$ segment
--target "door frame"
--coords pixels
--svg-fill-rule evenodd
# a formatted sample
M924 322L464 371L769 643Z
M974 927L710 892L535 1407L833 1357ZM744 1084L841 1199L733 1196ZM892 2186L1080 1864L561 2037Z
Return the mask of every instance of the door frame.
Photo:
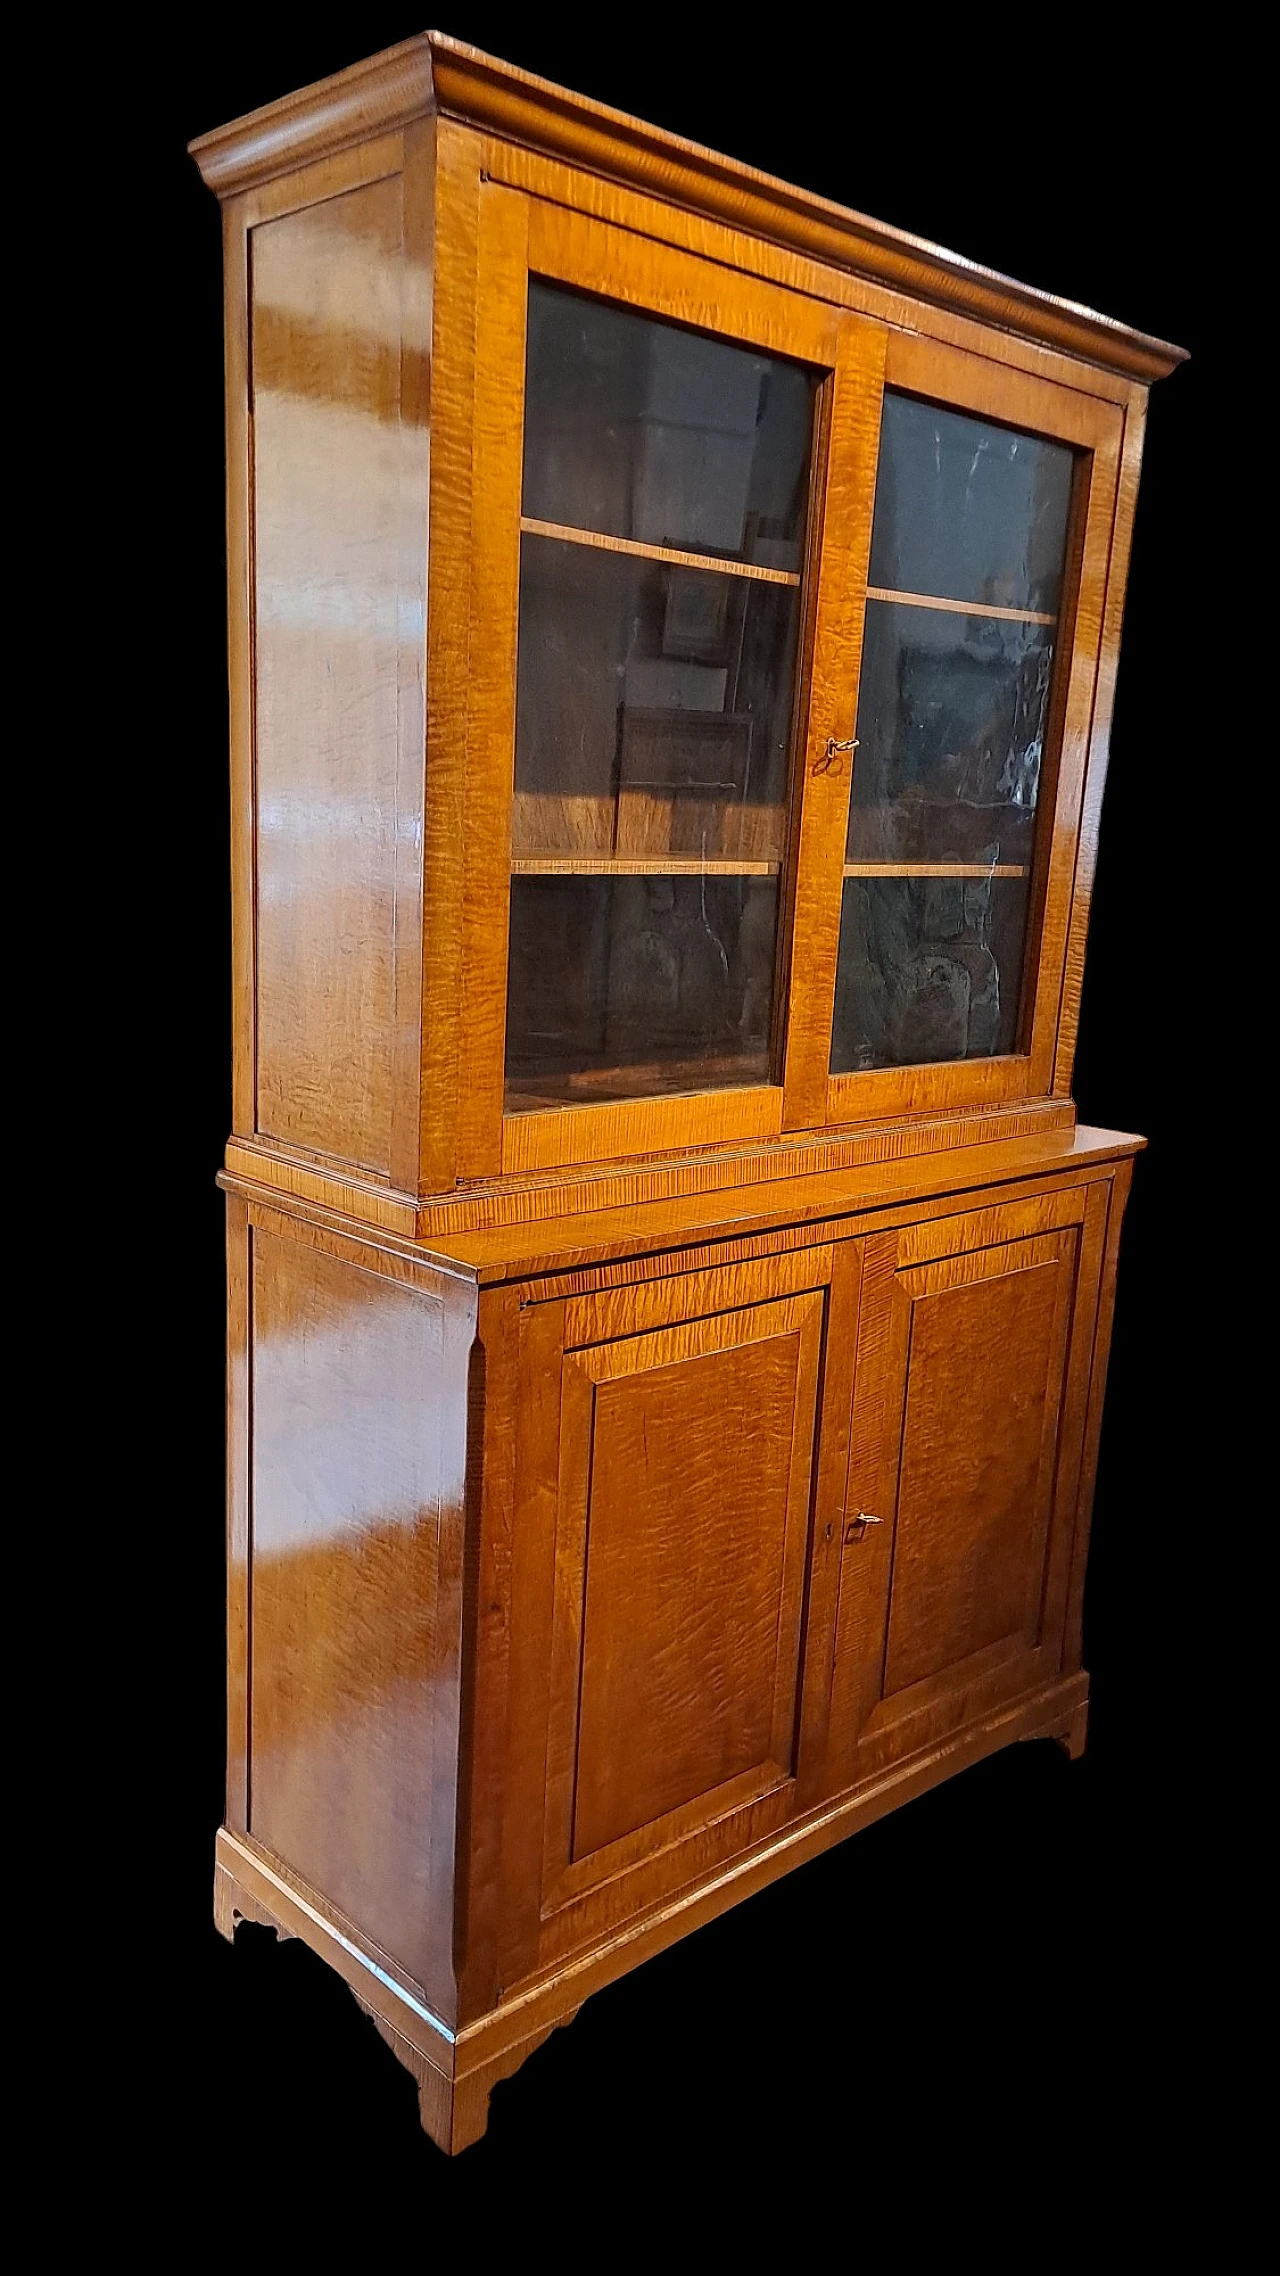
M888 337L883 387L1071 446L1075 462L1032 866L1017 1052L982 1059L949 1061L829 1075L821 1117L830 1126L914 1112L988 1107L1046 1096L1052 1089L1084 787L1098 671L1124 427L1121 409L1061 384L919 335L893 330Z
M460 1180L517 1174L726 1141L757 1142L822 1118L830 1050L823 1006L834 992L840 876L849 791L848 767L827 761L827 744L852 737L887 327L867 317L490 181L479 189L466 721L466 776L459 1014L467 1061L456 1092L455 1173ZM716 1091L506 1114L503 1110L512 806L514 775L527 299L531 275L809 365L819 374L788 789L789 830L779 879L774 1082Z

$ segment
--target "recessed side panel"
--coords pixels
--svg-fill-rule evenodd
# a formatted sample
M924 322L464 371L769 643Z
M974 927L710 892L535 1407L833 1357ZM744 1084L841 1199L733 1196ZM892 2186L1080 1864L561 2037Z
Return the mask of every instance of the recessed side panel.
M451 1450L456 1430L442 1304L422 1289L365 1270L302 1240L255 1228L252 1234L251 1493L248 1828L252 1835L426 1988L441 1965L432 1941L433 1807L448 1763L437 1764L456 1680L448 1606L442 1614L439 1585L441 1523L462 1494Z
M407 255L404 179L396 174L256 225L249 237L256 818L257 1013L256 1129L267 1138L385 1175L394 1167L397 821L407 826L421 802L421 783L402 779L402 728L421 707L426 516L425 426L417 422L414 271Z
M792 1642L779 1634L787 1530L790 1460L801 1353L798 1327L789 1333L601 1383L595 1397L573 1854L581 1857L770 1760L779 1649ZM750 1466L731 1458L736 1444L756 1449Z

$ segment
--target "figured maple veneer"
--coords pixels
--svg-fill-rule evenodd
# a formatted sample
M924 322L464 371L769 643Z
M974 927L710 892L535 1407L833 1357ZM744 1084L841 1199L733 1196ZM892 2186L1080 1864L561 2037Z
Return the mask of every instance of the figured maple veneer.
M854 1535L842 1579L833 1712L847 1777L860 1775L1030 1685L1061 1653L1106 1216L1104 1191L1090 1186L1043 1199L971 1210L868 1240L864 1266L848 1501ZM857 1527L862 1510L880 1522Z
M900 1463L895 1560L884 1678L886 1695L896 1694L1010 1636L1037 1641L1075 1250L1073 1237L1016 1243L895 1278L895 1299L910 1309L910 1351ZM963 1407L966 1428L957 1432L953 1417Z
M1147 390L1181 353L428 33L193 145L224 206L234 1002L233 1140L228 1149L228 1783L214 1882L217 1925L264 1920L325 1956L416 2080L425 2128L450 2153L482 2133L489 2093L592 1991L850 1832L1016 1738L1085 1744L1082 1603L1122 1213L1140 1137L1076 1128L1070 1084ZM943 480L939 419L988 432L998 481ZM892 500L919 493L919 529L903 552Z
M741 1779L763 1788L788 1776L792 1767L804 1546L823 1303L814 1292L595 1347L566 1360L559 1557L573 1576L584 1576L579 1649L567 1638L565 1655L577 1665L571 1852L574 1861L705 1797L705 1815L724 1803L718 1791Z
M389 1277L349 1244L306 1233L285 1219L258 1216L244 1227L247 1351L234 1355L245 1412L243 1566L233 1609L233 1652L248 1676L235 1701L246 1752L241 1821L247 1833L352 1921L415 1982L449 2003L447 1905L434 1901L452 1858L451 1775L436 1758L441 1723L450 1720L458 1650L456 1580L449 1565L449 1525L461 1506L467 1357L453 1348L448 1283L422 1270Z
M1041 1730L1083 1743L1078 1610L1127 1158L1098 1133L1090 1155L1063 1139L1057 1165L990 1189L936 1190L937 1163L899 1169L896 1196L783 1230L741 1208L735 1233L697 1245L698 1200L628 1213L628 1240L584 1256L576 1221L563 1220L529 1273L513 1226L508 1269L482 1287L479 1269L266 1197L232 1196L231 1774L219 1917L267 1917L308 1938L339 1965L419 2080L428 2130L454 2148L480 2128L487 2088L589 1989L798 1858L1007 1738Z
M397 1031L397 866L404 895L403 841L421 834L421 768L404 768L402 750L421 746L426 504L425 432L412 416L415 353L402 173L261 222L250 232L249 297L253 424L255 875L257 1034L255 1126L260 1135L385 1176L391 1172L401 1064L388 1044Z

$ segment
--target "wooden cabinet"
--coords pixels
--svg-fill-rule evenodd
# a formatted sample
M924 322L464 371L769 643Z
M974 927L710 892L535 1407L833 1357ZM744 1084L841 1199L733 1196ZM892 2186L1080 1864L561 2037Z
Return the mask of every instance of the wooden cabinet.
M1080 1606L1120 1221L1138 1137L1077 1128L1070 1078L1147 387L1180 353L427 34L194 145L225 218L235 1080L227 1164L230 1277L229 1782L215 1903L305 1938L342 1973L418 2082L427 2130L452 2150L482 2131L488 2091L595 1987L873 1816L1014 1737L1085 1738Z

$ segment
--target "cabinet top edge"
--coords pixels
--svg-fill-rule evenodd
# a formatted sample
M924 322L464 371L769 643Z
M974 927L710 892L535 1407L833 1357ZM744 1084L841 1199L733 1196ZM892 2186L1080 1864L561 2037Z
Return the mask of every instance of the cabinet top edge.
M433 1238L435 1246L454 1268L470 1269L482 1286L542 1276L601 1261L749 1238L782 1227L818 1226L935 1198L997 1192L1000 1187L1040 1178L1083 1173L1135 1157L1148 1143L1143 1136L1079 1125L1071 1132L1021 1138L913 1159L824 1172L781 1184L682 1197L675 1203L650 1202Z
M780 1180L775 1184L707 1192L454 1232L437 1231L427 1241L383 1230L229 1168L216 1182L229 1195L348 1234L365 1246L381 1248L456 1282L484 1289L580 1269L754 1238L781 1229L809 1229L812 1240L829 1239L835 1221L872 1217L877 1212L950 1197L961 1203L977 1194L999 1197L1000 1189L1063 1176L1075 1181L1133 1158L1148 1142L1140 1135L1077 1125L1070 1130Z
M501 61L442 33L426 32L193 140L188 146L205 182L221 198L234 197L292 169L435 113L465 122L738 227L754 235L908 292L1145 384L1167 375L1186 359L1187 351L1076 303L1028 286L905 231L900 230Z

